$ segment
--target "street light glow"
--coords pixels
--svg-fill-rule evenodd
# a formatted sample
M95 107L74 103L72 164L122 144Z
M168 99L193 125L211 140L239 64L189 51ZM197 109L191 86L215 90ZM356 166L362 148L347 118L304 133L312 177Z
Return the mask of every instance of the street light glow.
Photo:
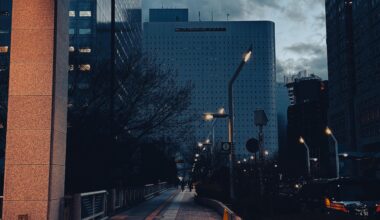
M305 144L305 139L304 141L303 137L300 137L299 139L299 143L304 144Z
M195 157L199 157L199 154L196 154Z
M347 153L343 153L342 156L344 157L348 157L350 155Z
M204 120L206 121L210 121L214 119L214 118L213 114L209 113L205 113L204 116Z
M318 158L311 158L310 160L314 162L317 162L318 160Z
M265 156L268 156L269 155L269 151L267 150L265 150L264 153Z
M249 51L245 54L244 59L245 64L246 63L250 60L252 53L252 51Z
M325 132L327 135L331 136L332 134L332 132L330 128L328 127L326 127Z
M250 159L253 160L254 160L254 156L251 156Z
M245 158L242 160L245 162L247 162L247 159Z
M198 147L202 148L201 147L204 145L200 142L198 142Z
M205 140L205 143L208 144L211 142L209 138Z
M225 114L225 109L223 107L219 109L218 112L218 113L222 115Z

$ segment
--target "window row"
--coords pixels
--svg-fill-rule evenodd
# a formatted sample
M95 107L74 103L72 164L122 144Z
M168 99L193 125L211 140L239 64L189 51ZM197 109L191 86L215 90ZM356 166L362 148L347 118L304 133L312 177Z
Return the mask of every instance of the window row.
M0 53L8 53L9 47L7 46L0 46Z
M92 12L90 11L79 11L79 17L90 17L92 16ZM76 17L76 11L70 10L69 13L69 17Z
M82 71L86 72L91 71L91 65L89 64L80 64L79 66L78 64L78 68L81 72ZM70 71L74 71L75 67L74 69L74 65L70 65L69 68Z
M83 29L79 29L79 34L82 35L87 35L92 33L92 30L90 28L87 28ZM75 29L74 28L70 28L69 30L69 34L72 35L76 34L75 33Z
M92 51L92 49L88 47L82 47L84 48L80 48L78 49L79 53L91 53ZM70 46L69 48L69 52L75 52L75 48L74 46Z

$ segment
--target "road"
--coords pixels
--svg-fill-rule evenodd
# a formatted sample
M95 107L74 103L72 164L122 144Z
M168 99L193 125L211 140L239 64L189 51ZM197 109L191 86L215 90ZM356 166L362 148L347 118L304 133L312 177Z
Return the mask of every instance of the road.
M136 207L112 217L111 216L111 220L126 220L124 219L133 220L218 220L223 218L219 214L210 209L203 207L199 205L194 202L194 192L190 192L186 190L182 192L176 189L172 189L165 192L160 195L145 202Z

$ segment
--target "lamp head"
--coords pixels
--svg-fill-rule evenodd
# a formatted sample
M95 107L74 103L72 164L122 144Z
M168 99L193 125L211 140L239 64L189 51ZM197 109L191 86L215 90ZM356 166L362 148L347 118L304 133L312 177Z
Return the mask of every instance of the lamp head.
M332 132L330 128L328 127L326 127L325 132L326 134L330 136L331 134L332 136Z
M300 137L299 140L300 145L301 144L305 144L305 139L304 141L303 137Z

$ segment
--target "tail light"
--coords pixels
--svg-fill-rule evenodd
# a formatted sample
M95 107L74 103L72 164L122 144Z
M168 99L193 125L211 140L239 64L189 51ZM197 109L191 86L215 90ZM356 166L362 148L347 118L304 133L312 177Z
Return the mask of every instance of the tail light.
M380 213L380 204L377 204L376 207L376 212L379 213Z
M349 212L345 206L344 204L337 202L332 201L328 198L325 199L325 204L326 208L331 209L342 212L346 213L350 213Z

